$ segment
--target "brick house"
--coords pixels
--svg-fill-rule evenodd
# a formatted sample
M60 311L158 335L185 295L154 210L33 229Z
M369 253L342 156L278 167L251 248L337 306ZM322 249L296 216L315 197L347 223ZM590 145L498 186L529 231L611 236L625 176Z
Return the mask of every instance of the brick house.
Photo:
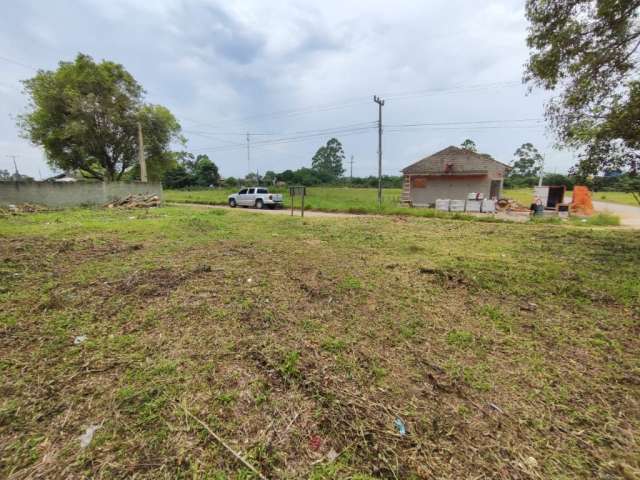
M450 146L430 156L424 158L408 166L402 170L404 176L403 189L401 201L416 206L428 206L434 204L437 199L466 199L468 193L475 192L483 193L486 198L500 198L503 186L504 176L511 167L493 159L490 155L477 153L461 148Z

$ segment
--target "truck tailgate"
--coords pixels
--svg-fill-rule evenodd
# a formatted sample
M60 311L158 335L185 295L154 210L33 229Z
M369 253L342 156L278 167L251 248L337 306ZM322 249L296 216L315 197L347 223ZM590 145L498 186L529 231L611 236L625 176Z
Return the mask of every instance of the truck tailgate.
M283 200L283 195L281 194L271 194L272 200L275 202L282 202Z

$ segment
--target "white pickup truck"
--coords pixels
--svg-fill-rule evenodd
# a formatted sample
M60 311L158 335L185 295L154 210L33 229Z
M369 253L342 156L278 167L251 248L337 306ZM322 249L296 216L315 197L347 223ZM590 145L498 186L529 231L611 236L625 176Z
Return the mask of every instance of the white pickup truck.
M267 207L272 209L275 208L281 208L283 205L283 195L270 193L266 187L251 187L249 188L242 188L239 192L228 196L228 203L230 207L243 206L253 207L261 209Z

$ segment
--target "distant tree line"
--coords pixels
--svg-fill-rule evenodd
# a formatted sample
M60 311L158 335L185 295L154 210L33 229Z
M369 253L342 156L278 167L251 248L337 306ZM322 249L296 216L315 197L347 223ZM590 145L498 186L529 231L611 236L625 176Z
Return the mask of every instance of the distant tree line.
M166 188L192 188L226 186L232 188L259 184L264 185L303 185L307 186L328 185L336 185L360 187L377 187L379 179L375 176L349 178L343 176L345 172L343 164L345 156L343 148L339 140L331 138L327 143L319 148L312 158L311 167L304 167L294 170L288 169L281 172L268 171L261 175L257 172L248 174L243 178L229 177L222 180L218 172L217 166L205 155L195 155L185 152L179 152L175 160L175 166L164 173L163 183ZM402 184L402 177L384 175L382 179L383 188L400 188Z

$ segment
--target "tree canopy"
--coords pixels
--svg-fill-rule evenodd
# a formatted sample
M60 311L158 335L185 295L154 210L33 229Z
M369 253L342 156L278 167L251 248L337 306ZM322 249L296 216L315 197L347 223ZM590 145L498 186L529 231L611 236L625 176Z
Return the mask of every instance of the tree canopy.
M527 177L533 176L534 177L538 176L542 170L544 160L542 155L532 143L525 143L514 152L514 160L512 164L512 169L509 173L512 175L517 175Z
M67 171L78 170L86 177L111 181L119 179L138 164L138 122L142 127L145 149L145 156L151 178L159 178L172 163L169 147L172 141L185 142L180 135L180 124L166 107L143 103L143 88L122 65L108 61L97 63L88 55L78 54L74 62L60 62L56 71L40 70L34 77L23 82L26 94L30 97L30 111L19 117L18 123L22 130L22 134L34 144L43 147L49 164L53 167Z
M557 135L559 144L576 148L581 152L577 173L583 175L592 175L609 168L625 168L635 174L640 153L640 82L638 78L638 68L640 40L640 0L526 0L526 16L530 23L527 42L531 50L530 59L526 66L525 78L530 84L549 90L555 90L559 93L547 106L546 115Z
M467 138L461 144L461 148L471 151L475 153L478 151L476 143L472 140Z
M321 175L326 176L332 179L336 179L342 176L344 172L343 163L345 156L342 145L336 138L331 138L326 144L326 145L319 148L312 158L312 170L313 170Z
M164 173L163 183L166 188L181 188L198 186L202 187L217 186L221 183L221 179L217 165L206 155L199 155L195 156L190 153L181 151L173 153L175 166Z

